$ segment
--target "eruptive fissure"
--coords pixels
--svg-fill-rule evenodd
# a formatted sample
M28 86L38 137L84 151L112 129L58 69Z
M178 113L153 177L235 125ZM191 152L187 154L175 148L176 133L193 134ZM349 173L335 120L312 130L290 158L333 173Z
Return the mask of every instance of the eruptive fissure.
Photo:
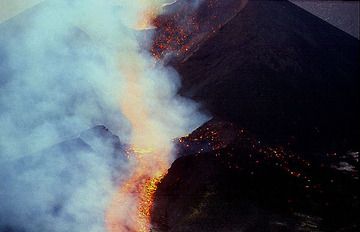
M126 79L123 90L123 96L120 105L123 113L126 117L131 125L132 131L131 145L127 152L129 159L133 161L134 169L127 181L121 185L109 209L107 216L107 227L109 232L130 231L149 231L150 227L150 210L152 205L153 195L156 189L156 185L163 177L170 163L169 159L171 148L171 143L167 139L162 130L162 126L153 116L150 108L146 101L147 93L147 86L141 83L144 78L147 78L144 72L148 68L140 55L134 53L129 56L129 60L120 62L120 69L123 73Z
M107 228L109 232L130 231L135 231L144 232L150 230L150 212L153 202L153 197L159 183L167 172L168 164L157 158L155 151L147 150L147 151L130 148L128 151L128 155L130 159L134 159L135 165L135 169L128 180L123 183L114 197L107 214L106 223ZM122 214L122 218L118 216Z
M190 132L194 127L189 125L199 125L199 120L196 109L192 103L176 95L177 88L172 76L167 73L166 68L161 66L158 61L160 57L146 55L146 51L142 52L135 49L128 52L126 59L121 59L119 63L119 70L124 79L120 100L121 111L128 121L131 127L131 137L129 143L129 147L126 152L132 166L129 177L119 188L106 212L106 227L109 232L134 231L139 232L146 232L151 229L150 216L154 196L157 186L165 175L172 161L173 139ZM147 6L139 12L137 22L133 27L137 30L145 30L153 28L152 22L163 7L174 3L164 0L155 0L146 2ZM135 47L142 47L138 43Z

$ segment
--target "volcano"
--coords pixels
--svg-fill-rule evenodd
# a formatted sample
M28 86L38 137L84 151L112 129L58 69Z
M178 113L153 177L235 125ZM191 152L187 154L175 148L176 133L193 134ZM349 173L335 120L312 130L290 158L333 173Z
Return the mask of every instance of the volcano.
M286 1L250 1L245 9L219 30L215 36L205 42L198 51L185 62L177 64L177 69L183 77L183 86L182 93L204 103L206 108L215 115L240 124L274 141L278 141L291 137L296 139L302 148L318 146L318 147L345 144L356 146L359 135L360 127L358 122L359 114L358 74L359 48L358 40Z
M356 231L358 227L358 195L354 187L358 185L359 115L359 41L329 24L287 1L249 1L247 5L201 44L187 59L174 63L183 78L182 94L202 102L215 118L186 137L180 139L178 159L173 165L159 187L152 215L154 224L159 231Z
M176 147L176 159L157 188L151 213L152 231L359 231L359 207L358 184L360 122L359 87L359 40L287 1L234 1L209 0L197 1L180 0L166 6L162 15L154 19L154 42L149 49L153 56L176 69L182 77L181 95L191 98L201 103L204 111L208 111L212 119L185 137L175 139ZM82 162L93 157L109 156L112 164L120 169L122 163L129 163L129 157L125 157L127 145L104 126L99 125L39 153L39 158L20 160L30 171L42 157L46 166L68 159L75 160L75 165L64 170L54 170L56 176L64 175L61 184L68 185L74 170L82 167ZM21 31L26 29L27 18L33 16L40 5L0 25L0 31L5 35L21 36ZM0 85L5 85L16 70L7 69L7 59L2 50L6 44L0 36ZM59 194L51 204L49 211L55 218L62 213L70 194L61 195L64 186L55 186ZM75 30L74 40L92 41L85 32ZM119 170L115 168L111 173L114 183L118 183ZM0 225L0 231L23 231L15 228ZM189 5L195 2L199 5Z

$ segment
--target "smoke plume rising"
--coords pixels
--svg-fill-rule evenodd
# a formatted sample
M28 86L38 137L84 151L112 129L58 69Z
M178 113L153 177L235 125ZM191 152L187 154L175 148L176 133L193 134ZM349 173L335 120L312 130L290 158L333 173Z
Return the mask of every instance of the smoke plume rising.
M163 66L145 51L141 49L138 38L140 32L136 29L145 12L152 8L156 9L167 1L124 0L114 1L82 0L55 0L45 2L0 25L0 225L0 231L14 230L31 232L48 231L62 232L105 231L105 212L119 183L126 179L134 164L125 160L121 151L114 146L113 139L101 139L102 134L96 130L85 131L97 125L104 125L117 135L123 143L135 143L137 148L154 147L158 150L165 148L169 151L164 158L167 163L171 162L172 139L190 132L205 120L205 117L197 113L197 105L176 95L180 83L179 78L173 69ZM156 168L156 164L148 166Z

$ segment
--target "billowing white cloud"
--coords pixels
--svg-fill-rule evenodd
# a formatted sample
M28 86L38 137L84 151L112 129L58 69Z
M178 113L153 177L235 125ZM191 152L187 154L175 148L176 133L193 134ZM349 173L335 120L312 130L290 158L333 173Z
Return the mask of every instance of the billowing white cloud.
M104 135L78 135L83 131L100 124L104 125L126 142L133 141L134 129L130 119L123 116L124 105L128 105L132 92L126 87L135 83L127 76L130 58L135 56L141 71L136 83L144 94L141 99L149 111L151 127L157 129L155 134L145 130L150 135L159 135L157 142L169 142L173 138L189 132L206 119L197 113L197 105L176 95L179 85L179 79L175 71L159 63L155 65L152 57L145 51L141 50L138 40L139 31L135 30L140 14L144 9L143 0L122 0L115 6L109 1L87 0L55 0L44 2L27 13L25 18L10 20L0 26L1 33L0 40L0 128L0 231L7 227L21 229L29 232L50 231L61 232L104 231L104 213L119 179L124 178L130 165L122 159L121 151L114 152L109 142L96 138ZM140 140L148 139L139 135ZM167 1L156 1L162 4ZM63 144L64 139L70 142Z

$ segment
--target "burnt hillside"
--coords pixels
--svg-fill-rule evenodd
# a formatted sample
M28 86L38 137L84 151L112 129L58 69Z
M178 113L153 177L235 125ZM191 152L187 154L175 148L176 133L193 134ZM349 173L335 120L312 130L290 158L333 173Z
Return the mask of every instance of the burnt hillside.
M178 64L177 69L183 77L183 86L182 93L204 103L213 115L221 117L245 127L274 142L282 142L294 139L301 150L310 150L357 147L360 132L359 95L359 41L336 28L287 1L249 1L243 10L209 39L185 62Z
M249 1L245 7L186 60L176 65L183 78L182 94L202 102L215 118L179 142L179 159L175 161L158 189L152 214L154 231L358 231L357 221L359 208L358 193L354 186L358 186L359 112L359 41L289 2L285 1Z

